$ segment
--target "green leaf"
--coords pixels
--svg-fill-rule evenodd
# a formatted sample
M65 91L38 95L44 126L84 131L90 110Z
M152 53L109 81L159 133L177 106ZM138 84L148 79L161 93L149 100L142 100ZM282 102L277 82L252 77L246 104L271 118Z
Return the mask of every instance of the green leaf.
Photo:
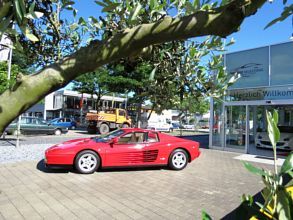
M39 40L35 35L31 33L28 27L25 27L21 26L20 28L23 34L30 40L34 42L39 41Z
M272 112L267 111L266 113L268 125L268 132L269 138L274 148L275 147L276 147L277 142L280 140L280 132L277 126L278 120L278 114L276 110L274 110L273 117L271 113Z
M205 210L202 210L202 220L212 220L211 216L207 213L206 212Z
M102 12L111 12L115 10L120 4L121 3L112 3L108 5L102 9Z
M138 2L135 8L130 15L130 19L131 21L135 20L140 11L142 7L142 5Z
M2 31L3 32L7 29L11 22L12 16L13 15L10 16L2 21L1 23L0 21L0 35Z
M105 3L100 1L96 1L94 2L102 7L106 7L109 6Z
M262 176L268 175L263 171L263 170L256 167L249 163L245 162L243 162L244 165L246 169L252 173Z
M154 78L157 68L155 67L152 71L150 75L149 80L152 80L150 81L154 80Z
M281 169L280 173L283 174L288 173L288 172L293 170L293 152L291 152L287 157L282 166Z
M78 23L80 25L86 25L86 22L83 17L80 17Z
M152 10L156 8L158 4L157 0L150 0L150 9Z
M200 0L194 0L193 3L193 7L197 9L200 9Z
M2 18L6 16L7 16L8 13L11 6L11 2L7 2L9 3L4 3L0 9L0 20L4 19Z
M293 5L288 6L290 7L285 7L280 17L277 18L273 20L267 25L266 26L264 29L266 29L271 26L277 23L278 22L285 20L286 18L293 14Z
M14 6L15 8L18 21L19 24L23 23L22 22L22 20L25 14L25 11L22 10L21 1L22 0L14 0Z
M253 203L253 197L250 195L243 194L242 197L242 202L247 202L250 207Z
M74 1L70 1L65 3L62 5L62 8L66 8L65 7L74 5L76 3Z
M32 3L29 8L29 13L33 13L35 8L35 2L32 2Z
M289 193L288 193L283 189L279 189L277 193L277 201L276 208L278 216L278 219L283 220L284 218L284 220L288 219L292 219L293 216L291 216L292 210L293 208L292 199ZM291 212L290 210L291 208Z

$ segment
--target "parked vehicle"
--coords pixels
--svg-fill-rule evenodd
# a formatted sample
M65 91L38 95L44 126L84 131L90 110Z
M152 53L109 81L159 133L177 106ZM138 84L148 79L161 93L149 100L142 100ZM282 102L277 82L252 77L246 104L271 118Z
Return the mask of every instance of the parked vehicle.
M172 169L177 170L181 170L185 168L187 164L197 158L200 154L199 147L199 143L194 141L179 138L162 133L149 130L134 128L122 128L105 135L98 137L88 138L84 138L68 141L51 147L46 150L44 159L46 166L53 167L57 165L70 165L75 167L80 173L87 174L95 172L100 167L124 167L162 165L167 165Z
M68 128L66 128L45 123L42 119L31 117L21 117L20 126L20 133L23 134L51 134L60 135L64 133L68 132ZM7 134L10 134L17 135L17 121L19 120L15 119L6 129Z
M280 131L280 139L277 143L276 149L287 150L293 151L293 127L289 126L278 126L278 127ZM263 132L258 132L256 135L255 141L256 147L261 148L266 148L273 149L268 135L266 131L261 131Z
M122 109L110 109L108 110L102 111L98 113L96 112L91 112L87 113L86 118L88 122L88 127L87 129L88 133L94 134L98 132L99 130L100 134L104 134L108 133L111 129L115 129L121 127L131 127L131 120L128 116L126 110Z
M208 129L209 127L209 120L207 119L203 119L199 120L199 124L198 122L200 128L204 129Z
M173 130L180 129L181 127L179 123L176 123L172 122L171 125Z
M173 129L172 125L163 121L150 121L152 122L148 122L147 130L148 129L156 131L162 131L169 132L173 131Z
M184 123L183 128L189 130L194 130L195 129L195 125L191 124L185 124Z
M54 126L59 126L65 128L72 129L70 130L75 130L77 126L77 125L76 121L70 118L56 118L54 119L50 121L49 120L49 124L56 125Z

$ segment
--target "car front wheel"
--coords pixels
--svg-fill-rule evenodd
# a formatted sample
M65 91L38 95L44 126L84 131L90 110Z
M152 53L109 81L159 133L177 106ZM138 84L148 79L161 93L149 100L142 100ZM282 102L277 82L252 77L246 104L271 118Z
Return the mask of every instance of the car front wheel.
M98 155L95 152L88 150L84 151L83 151L78 154L75 161L75 166L78 171L79 172L83 174L90 174L95 172L98 168L100 164L100 159Z
M186 151L182 149L178 149L174 151L173 151L170 156L169 161L169 167L174 170L181 170L185 168L187 166L188 162L188 155Z
M54 134L59 136L60 134L61 136L62 132L60 129L56 129L54 132Z

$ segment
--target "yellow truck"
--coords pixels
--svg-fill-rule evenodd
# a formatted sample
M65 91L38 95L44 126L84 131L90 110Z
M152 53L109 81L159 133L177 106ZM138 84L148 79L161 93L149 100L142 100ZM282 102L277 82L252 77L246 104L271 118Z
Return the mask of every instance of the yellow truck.
M99 131L101 133L99 134L104 134L108 133L111 129L115 129L121 127L130 127L131 125L131 120L128 116L126 110L122 109L111 109L107 110L98 112L91 112L87 113L86 118L88 125L87 129L88 133L93 134L94 134Z

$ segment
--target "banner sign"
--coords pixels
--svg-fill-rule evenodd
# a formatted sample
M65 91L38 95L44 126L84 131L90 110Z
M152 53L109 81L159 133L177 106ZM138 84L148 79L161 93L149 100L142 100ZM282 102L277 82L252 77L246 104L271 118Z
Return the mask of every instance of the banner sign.
M226 64L227 72L231 74L231 75L237 73L241 76L236 83L229 88L229 89L254 87L267 86L269 85L269 47L264 47L260 48L232 53L226 55Z
M235 90L228 91L227 100L228 101L240 101L261 100L276 100L293 99L293 87L291 86L285 86L283 87L270 87L258 89Z

